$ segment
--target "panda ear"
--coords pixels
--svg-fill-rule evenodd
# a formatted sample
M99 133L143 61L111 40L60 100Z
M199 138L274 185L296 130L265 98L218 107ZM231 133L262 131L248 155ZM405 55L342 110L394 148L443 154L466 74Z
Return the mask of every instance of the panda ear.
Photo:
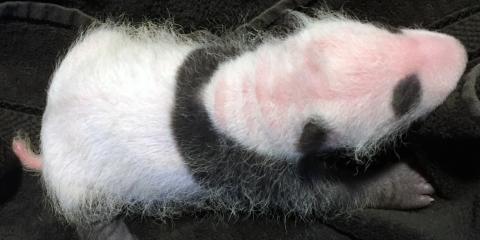
M311 119L307 121L304 127L300 138L298 143L298 147L299 151L305 154L308 154L317 152L321 146L326 140L328 134L328 130L322 120L315 119Z

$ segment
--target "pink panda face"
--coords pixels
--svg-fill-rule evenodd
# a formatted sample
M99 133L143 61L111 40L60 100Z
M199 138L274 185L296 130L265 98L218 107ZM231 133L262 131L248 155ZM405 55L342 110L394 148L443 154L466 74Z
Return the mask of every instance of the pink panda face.
M301 77L313 90L314 100L309 111L314 113L328 133L327 145L334 148L341 147L353 148L361 151L376 145L378 141L405 127L414 120L428 113L441 104L455 88L465 69L467 60L466 51L459 41L447 35L423 30L402 29L397 31L380 28L371 24L342 20L344 21L322 21L314 23L299 35L307 42L302 49L304 57Z
M220 65L204 93L205 103L215 125L223 133L247 147L267 155L297 157L306 152L345 148L352 149L357 153L370 153L383 140L393 137L398 132L442 103L455 88L466 66L467 57L465 49L459 41L447 35L421 30L402 29L395 31L370 24L337 17L305 20L304 26L297 32L283 39L268 41L253 51Z

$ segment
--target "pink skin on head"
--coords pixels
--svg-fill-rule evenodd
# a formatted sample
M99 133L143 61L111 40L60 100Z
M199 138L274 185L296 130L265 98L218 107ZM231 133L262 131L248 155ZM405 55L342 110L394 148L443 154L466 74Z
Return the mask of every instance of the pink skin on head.
M241 112L244 113L252 113L249 115L245 114L244 117L246 124L248 129L251 130L253 124L261 124L257 122L257 118L260 113L258 113L258 102L258 98L248 97L251 96L255 96L254 92L256 88L254 86L255 83L253 83L247 79L246 79L242 81L242 90L241 94L244 99L243 104L241 107Z
M291 61L295 66L291 71L287 70L283 65L282 59L272 57L267 53L260 53L258 59L258 63L255 69L255 73L253 81L255 88L255 95L249 95L244 94L243 98L255 97L262 119L272 130L279 130L283 128L288 127L291 123L285 114L289 112L295 112L295 114L301 114L309 104L320 97L328 97L329 93L323 92L320 96L311 85L316 84L323 85L321 68L318 64L314 64L311 58L303 56L304 62L299 62ZM245 106L244 110L253 110L249 107ZM248 79L243 82L251 82ZM247 90L243 92L250 94ZM322 88L328 90L326 86Z
M272 100L272 89L276 82L272 77L272 71L276 70L272 66L273 61L267 54L260 54L257 65L255 71L255 77L254 81L255 85L255 94L254 96L257 100L258 107L260 111L260 117L263 123L265 123L269 129L278 129L278 124L281 119L272 118L276 110L284 106L279 106L274 104ZM247 123L247 127L251 124ZM247 79L243 81L249 81ZM244 98L249 96L243 96Z
M12 148L14 152L19 159L23 167L24 167L29 170L37 171L41 171L43 165L38 155L34 154L29 148L27 144L24 140L16 139L12 142Z
M306 121L316 117L327 123L336 140L329 144L357 147L371 139L378 139L395 128L400 120L396 117L392 104L394 91L402 80L414 75L420 82L421 97L417 106L409 112L409 119L418 118L439 105L455 87L465 68L466 62L466 52L462 45L455 39L446 35L422 30L404 30L400 33L395 34L368 24L350 23L332 23L331 31L324 30L329 24L314 26L309 30L280 42L259 48L216 72L213 93L213 119L217 126L246 145L267 152L280 152L289 154L296 151L295 145ZM376 130L380 128L388 128L381 131Z
M305 91L305 96L312 99L319 98L330 99L335 97L335 93L329 90L328 82L326 80L327 77L321 66L318 62L319 58L318 55L315 55L313 49L321 49L327 46L323 44L314 43L306 46L305 51L303 58L303 66L300 66L293 74L293 76L297 76L300 84ZM312 86L318 86L316 87L310 87Z
M225 106L227 98L226 94L225 89L227 89L227 81L223 80L223 76L219 76L221 80L217 82L219 83L216 87L214 99L214 111L217 122L218 123L220 127L225 128L227 119L226 114L226 110Z
M456 39L447 35L421 30L405 30L404 33L410 41L411 47L403 49L410 57L409 64L417 64L419 71L419 75L422 80L423 89L427 90L425 93L427 97L431 97L433 100L437 100L441 96L446 95L456 87L458 81L451 81L460 78L465 68L467 60L467 54L462 44Z

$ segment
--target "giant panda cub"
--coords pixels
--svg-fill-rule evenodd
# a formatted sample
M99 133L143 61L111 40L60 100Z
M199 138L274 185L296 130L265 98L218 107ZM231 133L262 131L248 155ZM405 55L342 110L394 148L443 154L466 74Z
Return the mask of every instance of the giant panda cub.
M126 212L138 212L163 218L175 215L186 209L207 209L232 213L267 213L272 209L302 217L324 217L365 207L406 209L426 207L432 202L433 187L419 174L404 163L397 163L367 177L336 175L334 169L322 168L322 156L341 151L353 160L369 158L384 144L406 129L412 122L424 116L443 102L456 86L466 66L466 51L459 41L447 35L419 29L392 29L331 14L315 18L296 13L297 29L286 36L276 37L266 34L253 40L240 34L216 41L194 40L161 26L130 27L126 25L98 24L86 32L74 43L58 66L52 77L41 132L41 154L35 155L23 139L14 139L13 148L25 167L40 171L46 191L58 213L77 226L84 239L134 239L118 216Z

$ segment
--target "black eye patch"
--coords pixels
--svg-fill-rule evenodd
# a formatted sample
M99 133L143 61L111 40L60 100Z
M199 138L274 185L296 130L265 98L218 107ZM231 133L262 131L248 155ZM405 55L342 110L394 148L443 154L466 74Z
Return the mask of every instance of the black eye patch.
M417 75L413 74L408 76L400 81L395 87L393 91L392 106L396 117L399 118L411 110L414 106L418 104L420 100L422 92L420 81Z

